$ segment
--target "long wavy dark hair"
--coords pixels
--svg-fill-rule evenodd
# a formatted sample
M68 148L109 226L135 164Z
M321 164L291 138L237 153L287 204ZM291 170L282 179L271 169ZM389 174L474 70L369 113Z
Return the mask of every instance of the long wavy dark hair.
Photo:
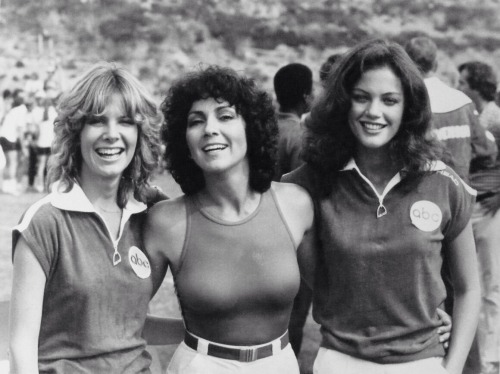
M66 191L70 190L77 179L81 170L82 158L80 147L80 134L88 118L98 116L104 112L109 100L114 94L118 94L122 99L128 116L133 119L138 127L138 139L136 149L132 160L123 173L118 190L117 203L121 208L125 207L130 191L139 200L145 202L145 188L148 184L148 179L157 166L161 156L161 146L159 138L159 132L163 117L156 103L139 81L135 78L124 68L112 63L101 62L95 65L81 77L71 90L61 96L58 106L58 116L54 122L55 138L52 148L53 152L49 169L49 184L59 180Z
M191 159L186 139L186 134L188 113L193 103L198 100L210 98L227 101L230 105L235 107L237 113L242 116L246 124L247 156L250 170L249 183L252 190L259 192L263 192L269 189L274 173L276 159L278 130L276 122L275 111L270 96L265 92L257 88L253 80L239 75L234 70L217 66L210 66L186 75L174 83L169 90L161 106L165 119L165 123L162 133L162 138L166 146L165 158L168 169L185 194L193 194L204 188L205 182L202 171L196 163Z
M376 39L361 43L342 56L335 69L329 76L322 95L317 100L311 111L311 120L307 122L307 129L303 155L304 160L310 165L325 190L329 188L338 170L342 169L355 154L356 140L349 126L348 115L351 108L351 94L354 86L365 72L386 66L400 79L403 89L405 104L400 130L390 142L390 150L392 157L403 165L409 178L416 178L425 170L430 161L440 159L443 147L429 136L432 115L426 87L418 69L400 45L380 39Z

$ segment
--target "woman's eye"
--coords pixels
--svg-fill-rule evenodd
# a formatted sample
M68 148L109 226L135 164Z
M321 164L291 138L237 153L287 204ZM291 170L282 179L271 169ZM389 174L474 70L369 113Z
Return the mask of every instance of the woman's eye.
M136 125L135 121L129 118L123 118L125 119L121 119L120 122L121 124L129 126L133 126Z
M187 122L188 127L193 127L198 125L202 123L203 121L199 119L192 119L188 120L188 124Z
M92 116L93 117L88 117L85 121L85 123L91 125L95 126L97 125L101 125L103 124L103 120L102 117L98 117Z
M368 100L367 96L354 94L353 96L352 94L352 100L356 102L363 103L367 102Z
M219 118L224 121L228 121L233 119L234 117L233 115L229 114L224 114L219 117Z
M394 105L398 103L399 101L398 99L394 98L385 98L384 101L385 104L388 105Z

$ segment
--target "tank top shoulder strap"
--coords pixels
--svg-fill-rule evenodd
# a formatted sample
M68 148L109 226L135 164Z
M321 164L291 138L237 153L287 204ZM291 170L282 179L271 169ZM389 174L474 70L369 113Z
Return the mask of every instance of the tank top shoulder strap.
M278 199L274 190L271 185L269 189L264 195L268 194L273 202L280 217L289 236L295 250L299 249L298 248L298 243L295 243L294 236L293 238L292 232L284 215L281 209Z
M191 232L192 226L191 219L193 215L198 209L196 202L196 198L191 195L185 195L184 198L186 213L186 227L184 241L181 251L181 256L180 254L179 262L177 265L177 269L172 269L172 274L173 272L174 277L181 271L184 260L186 256L187 250L189 246L189 240Z

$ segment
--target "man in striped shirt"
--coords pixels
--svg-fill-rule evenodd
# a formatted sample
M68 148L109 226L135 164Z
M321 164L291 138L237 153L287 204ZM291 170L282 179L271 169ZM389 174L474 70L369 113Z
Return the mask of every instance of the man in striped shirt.
M471 184L478 192L477 200L472 219L480 270L482 293L482 307L476 340L472 347L464 373L498 374L500 370L500 359L499 355L500 345L500 209L500 156L493 168L485 169L471 169ZM479 61L471 61L459 66L460 75L459 88L471 98L480 114L479 121L482 127L493 134L498 144L500 144L500 109L495 103L495 99L497 84L496 76L491 66Z
M493 138L488 139L486 131L479 124L474 104L466 94L447 85L436 76L437 64L437 46L430 38L423 36L412 38L404 48L422 73L429 96L432 111L433 135L444 144L445 148L449 155L447 162L461 178L468 182L471 167L480 168L487 168L493 166L497 153L497 148Z

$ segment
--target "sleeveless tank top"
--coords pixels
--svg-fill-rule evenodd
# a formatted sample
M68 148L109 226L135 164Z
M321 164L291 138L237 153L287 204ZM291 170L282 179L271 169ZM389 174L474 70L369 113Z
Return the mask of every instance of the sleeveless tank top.
M187 329L193 333L209 340L218 337L230 344L238 344L239 337L245 336L256 344L259 338L263 338L273 330L282 332L287 329L289 317L294 298L298 290L300 279L295 246L289 229L280 210L273 191L270 189L262 195L257 209L249 216L239 222L227 222L212 216L202 210L196 196L186 197L187 217L186 237L179 266L174 275L177 293Z

